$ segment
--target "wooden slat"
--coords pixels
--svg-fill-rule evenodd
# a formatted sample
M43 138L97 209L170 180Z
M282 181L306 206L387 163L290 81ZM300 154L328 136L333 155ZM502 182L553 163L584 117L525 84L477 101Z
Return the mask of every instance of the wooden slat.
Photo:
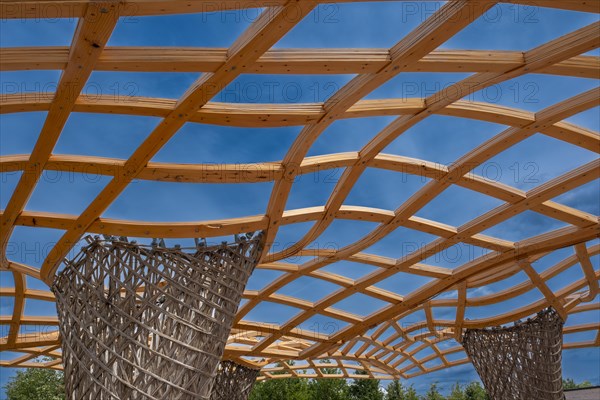
M598 280L596 276L596 273L590 259L590 255L586 246L584 243L580 243L575 246L576 255L586 278L588 283L589 291L587 295L581 299L583 301L592 301L600 292Z
M273 49L268 51L253 64L248 65L247 72L257 74L342 74L375 73L390 62L389 49L358 49ZM214 72L226 61L227 49L220 48L126 47L107 47L100 57L96 66L96 70L107 71L172 72ZM514 51L450 50L435 50L410 66L407 72L486 72L503 71L520 66L524 62L523 53ZM0 71L31 70L63 70L68 60L68 47L15 47L0 49ZM578 56L538 71L541 73L597 79L600 72L600 58L593 56Z
M237 0L223 0L216 2L209 0L125 0L124 5L124 15L130 18L152 15L197 13L211 13L219 11L264 7L271 7L285 4L285 0L256 0L248 2L241 2ZM82 17L90 0L27 0L23 1L3 0L0 3L0 18L5 19L73 18ZM577 11L596 13L600 12L594 0L503 0L510 3ZM360 0L328 0L327 3L349 3Z

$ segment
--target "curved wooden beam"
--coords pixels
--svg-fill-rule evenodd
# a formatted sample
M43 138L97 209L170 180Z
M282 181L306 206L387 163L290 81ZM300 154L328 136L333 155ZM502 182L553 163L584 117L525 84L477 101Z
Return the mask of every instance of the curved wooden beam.
M227 126L252 127L278 127L310 124L320 120L324 115L324 105L320 103L294 104L250 104L209 102L190 117L190 122L205 123ZM82 95L76 100L73 111L82 112L164 117L175 107L176 100L150 98L127 98L117 101L111 96L92 96ZM526 111L493 104L460 100L435 112L441 115L472 119L512 126L523 126L534 121L534 114ZM426 110L425 100L416 98L402 99L360 100L338 117L342 119L398 115L413 115ZM597 132L562 121L546 128L541 132L549 136L584 148L600 154L600 137ZM19 93L0 96L0 114L5 113L44 111L48 110L52 102L52 94L36 93Z
M247 72L255 74L293 74L297 75L318 74L341 74L376 73L390 61L389 49L270 49L255 62L247 67ZM175 72L215 72L227 59L227 48L121 47L106 47L95 66L98 71ZM518 51L450 50L435 50L411 66L407 72L484 72L505 71L519 66L524 63L523 53ZM0 49L0 71L35 70L61 70L65 68L68 59L69 47L14 47ZM540 70L538 73L596 79L600 71L600 58L593 56L578 56Z

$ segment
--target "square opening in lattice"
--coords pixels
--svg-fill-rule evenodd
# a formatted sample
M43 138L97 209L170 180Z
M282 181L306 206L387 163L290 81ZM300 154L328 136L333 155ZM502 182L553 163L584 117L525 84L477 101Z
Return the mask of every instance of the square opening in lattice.
M526 210L481 232L483 234L510 241L519 241L543 234L566 226L568 225L563 222L543 215L533 211Z
M498 4L490 9L474 22L445 43L444 47L455 49L460 48L466 48L486 50L503 50L526 51L587 25L596 21L595 16L587 13L546 8L533 3L531 4Z
M85 170L76 172L84 176L97 177L100 173L102 164L114 165L112 173L124 172L122 166L124 162L148 136L161 120L156 117L109 114L101 114L89 112L75 112L70 115L57 142L54 152L57 156L64 155L89 156L115 158L119 160L90 160L98 162L103 161L98 165L88 165ZM100 104L90 100L90 111ZM69 163L63 163L64 168L69 168ZM102 123L97 122L101 118Z
M241 9L241 8L223 11L215 11L221 4L206 2L198 9L198 13L192 14L147 16L139 16L136 11L137 7L135 4L126 5L109 42L109 46L157 46L180 47L229 47L247 28L260 14L260 9L255 8Z
M353 280L357 280L373 272L379 268L375 266L365 263L348 261L339 261L328 265L320 269L320 271L327 272L339 275Z
M301 312L303 311L298 308L290 306L269 301L262 301L254 307L248 314L244 315L242 319L246 321L253 321L258 322L264 326L271 332L277 332L282 325L291 318Z
M175 100L181 97L200 75L196 73L141 72L111 71L94 71L90 76L83 93L89 95L91 102L95 99L109 100L124 105L136 103L136 98L145 97L167 99Z
M488 160L481 166L474 169L475 174L483 176L486 181L503 183L524 190L530 190L555 178L595 160L597 155L587 150L548 136L537 133ZM555 162L560 158L561 162Z
M396 118L393 116L376 116L383 113L383 109L380 111L373 111L373 116L365 116L371 113L369 105L363 102L352 107L344 114L347 118L336 120L325 129L313 144L307 154L309 157L339 153L344 153L357 152L362 148L390 123ZM357 154L340 154L340 157L350 165L357 158ZM342 169L340 166L334 168L335 172L330 177L340 176Z
M567 259L572 259L573 263L577 263L575 256L575 252L573 247L567 247L555 250L546 254L542 254L538 256L531 260L530 264L538 274L542 274L545 276L549 272L558 264L562 264L563 261Z
M596 106L598 107L593 107L588 110L579 113L566 119L569 122L585 128L590 129L596 132L600 131L600 119L597 117L600 112L600 106ZM600 55L595 54L596 57L599 57ZM599 49L595 52L598 53Z
M409 273L397 272L391 276L379 281L375 286L392 292L404 296L408 295L421 286L430 282L434 279L432 278Z
M527 74L522 76L495 84L476 92L465 99L521 110L536 112L584 92L596 88L596 83L593 79L542 74Z
M31 153L39 136L47 114L46 110L34 112L7 114L3 114L0 120L0 156L6 156ZM25 96L17 95L17 104L25 100ZM7 171L8 166L2 169L2 172ZM27 161L23 157L19 160ZM5 92L5 95L10 94Z
M587 284L579 291L587 291L588 287L587 283L586 278L583 272L580 264L576 262L569 268L558 274L545 282L548 287L552 292L556 293L560 293L562 289L569 287L573 282L577 282L583 280ZM599 266L596 264L596 268Z
M450 362L453 362L461 360L467 359L467 356L465 352L461 350L461 351L449 353L445 354L445 358Z
M307 319L297 326L302 333L314 338L316 340L320 337L330 337L336 334L349 325L349 323L337 318L320 314L316 314Z
M376 168L367 168L362 174L351 190L346 200L345 204L378 208L389 211L393 211L428 182L429 178L418 173L412 165L408 165L401 160L396 160L392 159L390 163L385 163L385 168L395 168L391 170Z
M2 185L2 190L0 190L0 209L5 209L20 179L21 179L22 173L21 171L13 170L9 172L4 172L0 173L0 182Z
M319 236L306 247L313 248L338 251L357 242L365 237L369 237L372 231L379 225L373 222L368 222L357 220L349 220L335 219L320 236Z
M430 173L432 177L441 178L446 172L446 166L451 165L456 162L459 158L505 129L505 126L489 122L457 118L452 116L432 115L410 128L400 135L382 151L386 153L419 159L432 164ZM436 143L444 143L443 147L434 145ZM468 169L464 169L463 174L467 174ZM456 104L456 108L460 110L460 106ZM494 117L490 114L490 119Z
M56 304L52 301L46 301L34 299L25 299L24 316L39 316L56 317Z
M434 72L411 72L418 67L413 66L410 72L401 73L391 79L364 97L364 100L371 99L394 99L400 108L415 104L415 99L425 99L435 95L439 96L454 95L459 92L451 88L453 85L469 77L472 74L464 73ZM414 112L405 114L416 114Z
M110 206L102 216L108 218L127 219L131 220L164 222L177 221L200 221L240 217L263 214L266 208L272 183L256 183L251 185L237 184L199 184L134 180ZM252 203L246 200L252 198Z
M310 207L320 207L324 206L331 195L343 171L341 168L337 170L325 170L296 176L293 180L293 184L286 204L286 209L296 209Z
M464 188L458 185L452 185L438 195L417 212L417 216L452 226L453 227L459 227L493 209L503 204L504 202L494 197L472 190Z
M461 242L448 247L440 246L437 253L427 258L422 261L423 264L436 266L454 270L464 265L480 259L488 254L493 250L473 245L468 243Z
M31 13L28 19L23 18L9 19L11 13L8 9L8 18L3 18L0 27L0 45L2 48L9 47L32 46L70 46L78 21L74 18L61 18L61 14L56 8L50 7L45 7L31 19ZM64 47L65 54L68 54L67 47Z
M333 307L350 313L359 315L363 317L370 315L382 309L390 304L390 303L381 300L372 296L361 293L355 293L334 304Z
M299 276L292 282L284 286L275 293L312 302L317 302L329 294L334 292L341 288L341 286L332 282L307 276Z
M16 226L8 242L6 250L6 255L9 260L37 268L39 268L63 233L63 230L34 226ZM79 250L76 244L70 252L71 255L75 255Z
M112 176L108 176L94 168L90 168L86 171L79 172L69 171L67 166L66 171L44 170L25 208L29 211L52 212L52 213L77 215L84 211L87 207L105 187L112 178Z
M311 259L317 255L315 254L309 254L304 256L286 253L285 251L290 249L296 243L304 237L315 223L312 220L307 222L303 222L287 224L282 224L278 230L275 238L271 244L270 253L277 253L284 252L283 254L286 258L282 261L286 263L301 264Z
M274 163L283 159L300 131L300 127L259 127L261 123L257 115L254 127L236 126L225 126L200 123L186 123L165 145L152 159L152 162L208 164L210 166L219 168L224 173L226 169L226 164L232 164L237 173L239 183L250 182L258 176L262 179L273 180L279 177L281 172ZM234 121L237 115L232 111L225 114ZM199 118L204 118L202 109L198 114ZM221 118L223 114L219 115L215 114L212 118ZM304 176L298 176L299 181ZM221 121L225 125L229 122ZM238 116L243 116L241 111Z
M308 47L341 48L356 47L371 48L375 47L384 48L389 48L423 21L429 14L422 14L403 2L376 2L372 3L357 3L347 4L339 3L318 5L284 37L275 46L279 48L298 47Z
M523 306L524 305L533 304L538 301L543 299L544 297L537 288L533 287L532 289L520 295L508 298L508 299L496 302L492 305L475 307L467 307L465 310L465 319L473 320L480 319L491 318L509 313L509 310L513 310Z
M597 179L590 182L562 194L552 200L560 204L562 204L590 214L596 216L600 215L600 204L598 201L600 190L600 180Z
M595 341L597 334L598 330L589 330L587 331L578 332L570 333L566 333L564 336L564 344L568 346L570 344L580 343L584 343L588 342L590 343Z
M391 264L388 266L392 267L394 262L400 262L410 255L414 256L421 254L422 258L426 257L422 251L423 247L437 239L439 237L426 232L407 228L401 226L390 233L376 243L363 251L366 253L373 254L390 258L393 260L386 260Z

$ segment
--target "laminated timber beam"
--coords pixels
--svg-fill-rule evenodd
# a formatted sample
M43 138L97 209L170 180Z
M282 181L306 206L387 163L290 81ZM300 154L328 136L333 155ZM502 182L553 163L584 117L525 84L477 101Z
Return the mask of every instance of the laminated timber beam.
M268 51L255 62L247 67L247 72L255 74L340 74L375 73L391 61L391 57L387 49L359 49L273 49ZM99 71L174 72L214 72L227 60L227 49L204 48L142 47L107 47L102 53L95 68ZM518 51L450 50L435 50L407 68L406 72L502 72L519 66L525 62L523 53ZM68 62L69 47L14 47L0 49L0 71L35 70L63 70ZM542 69L538 73L596 79L600 71L600 62L597 56L577 56Z

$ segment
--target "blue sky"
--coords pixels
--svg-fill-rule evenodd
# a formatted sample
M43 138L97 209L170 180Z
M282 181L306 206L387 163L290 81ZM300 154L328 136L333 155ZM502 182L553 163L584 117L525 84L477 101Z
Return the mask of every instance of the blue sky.
M194 221L264 214L274 183L234 184L189 184L134 181L105 212L103 217L147 221ZM391 47L433 11L437 4L381 2L319 6L276 44L275 48ZM243 163L281 160L302 128L242 128L187 123L151 161L197 163ZM442 49L527 50L598 20L597 16L574 12L501 4L444 44ZM108 46L165 46L228 47L258 15L257 9L222 13L150 17L132 17L120 20ZM598 157L593 153L538 133L490 160L474 172L526 191ZM159 118L75 113L69 119L53 153L128 158L159 122ZM386 148L383 152L447 164L507 128L499 124L435 115L404 133ZM242 75L213 100L226 102L285 103L321 102L350 80L354 75ZM473 99L534 112L597 86L596 80L532 74L497 85L493 90L476 93ZM25 210L77 214L86 207L109 181L108 177L50 172L42 177ZM93 72L83 92L178 99L200 73ZM344 203L393 210L427 182L425 178L367 168ZM1 47L29 46L65 46L70 43L77 21L68 19L49 21L0 20L0 43ZM499 200L459 187L452 187L416 214L421 217L457 226L501 204ZM394 118L373 117L338 121L331 125L311 147L308 156L359 150ZM4 114L0 120L0 156L31 153L46 116L46 112ZM397 76L365 97L371 99L421 97L470 75L453 73L406 73ZM9 258L38 267L49 244L59 239L63 231L49 229L17 227L12 237ZM286 209L324 205L342 171L334 170L300 176L294 184ZM562 227L565 223L528 211L490 229L486 234L514 241ZM60 77L60 71L22 71L1 73L1 93L50 90ZM600 352L597 348L567 351L563 356L565 376L600 384ZM401 227L366 252L398 258L414 244L428 243L434 236ZM360 238L376 226L371 222L335 221L313 245L341 247ZM599 182L594 181L553 200L596 215L600 215ZM282 288L281 293L315 301L338 286L308 277ZM477 379L473 369L469 364L410 380L419 388L435 380L445 385ZM282 323L297 312L269 302L250 313L249 319ZM364 295L347 299L335 307L365 316L382 306L382 302ZM406 294L429 279L403 274L379 283L382 288ZM273 250L279 250L302 237L310 229L311 223L300 223L281 228ZM375 270L372 266L341 261L324 269L355 279ZM430 264L453 268L469 260L469 254L481 255L483 250L462 245L458 257L427 260ZM0 209L4 209L21 174L1 172ZM598 132L600 127L597 108L572 117L569 121ZM258 270L249 282L249 289L260 289L280 273ZM56 312L44 302L29 301L25 314L50 316ZM470 318L500 314L507 303L468 311ZM567 255L562 253L537 262L535 266L540 272ZM600 321L597 311L577 316L577 323ZM526 279L521 275L494 288L483 288L490 293ZM579 267L560 276L563 282L581 278ZM11 314L11 299L1 298L1 314ZM8 273L0 273L2 287L12 286L12 279ZM517 298L515 303L536 300L539 292ZM0 369L0 385L13 371ZM29 287L44 288L41 283L28 279ZM591 258L598 269L599 256ZM306 261L298 257L293 262Z

